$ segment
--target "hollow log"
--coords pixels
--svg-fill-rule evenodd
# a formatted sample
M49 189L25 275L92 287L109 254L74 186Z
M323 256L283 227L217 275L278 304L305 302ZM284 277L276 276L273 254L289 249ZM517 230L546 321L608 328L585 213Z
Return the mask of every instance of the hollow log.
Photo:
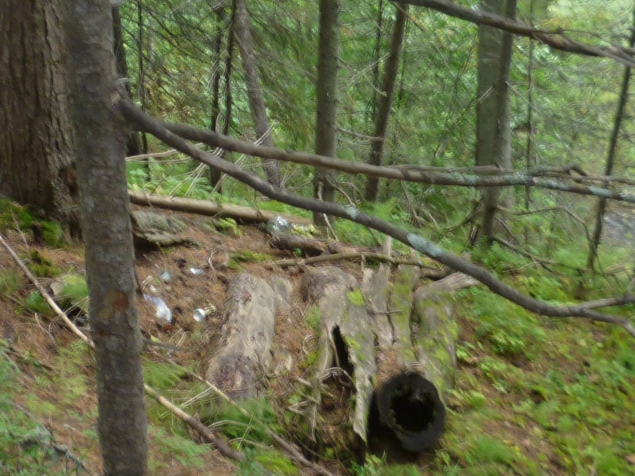
M446 278L418 289L415 294L412 320L408 325L412 332L408 337L411 343L407 348L403 338L396 340L392 353L388 352L384 368L393 370L380 372L381 382L375 395L381 423L389 428L405 450L412 452L419 452L433 446L439 439L444 429L446 414L445 404L448 392L453 386L456 367L455 344L459 329L453 317L453 293L478 283L472 278L459 273L454 273Z
M336 267L325 267L311 270L306 273L303 285L304 295L315 307L313 312L319 312L321 323L318 347L319 351L313 383L313 401L309 411L309 420L312 437L315 433L317 407L321 402L322 382L329 377L329 369L339 367L352 379L355 396L355 406L352 417L353 429L358 438L365 443L367 439L368 414L373 390L373 382L376 371L374 355L374 340L365 304L357 280Z
M241 274L230 283L225 300L222 330L217 352L211 357L206 378L221 389L233 399L242 400L260 396L266 387L265 375L271 361L271 352L274 336L276 298L272 288L265 280L246 274Z

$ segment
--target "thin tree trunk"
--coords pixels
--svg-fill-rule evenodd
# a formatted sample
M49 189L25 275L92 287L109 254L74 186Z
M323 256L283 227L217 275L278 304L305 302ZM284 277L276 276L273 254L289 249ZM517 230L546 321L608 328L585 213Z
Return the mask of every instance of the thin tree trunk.
M225 76L224 80L225 106L225 112L223 124L222 133L227 136L230 130L232 108L233 102L231 87L231 77L233 66L233 57L235 38L236 12L236 5L234 0L232 3L232 10L228 36L227 50L225 62Z
M628 97L631 69L627 66L624 71L622 85L608 150L607 159L604 174L606 176L611 176L615 160L620 130ZM593 268L597 254L601 239L603 225L603 221L607 202L605 198L600 198L596 217L596 221L588 258L587 267ZM633 27L629 41L629 48L635 47L635 8L633 14Z
M142 0L137 0L137 18L138 40L137 44L138 48L138 93L141 109L145 111L146 109L145 80L145 70L143 54L144 46L143 48L144 40L144 24ZM142 153L147 155L148 151L148 146L146 133L142 131L141 135Z
M132 98L132 94L129 79L129 75L125 47L123 39L123 32L120 13L119 6L112 7L114 42L114 47L118 77L124 79L124 87L129 97ZM138 133L132 132L129 137L126 148L126 152L128 156L141 155L142 151L140 139Z
M215 10L217 24L212 47L214 55L214 61L212 75L212 104L210 122L210 130L217 131L220 112L220 98L221 92L220 88L222 75L222 55L221 55L223 36L223 32L225 21L225 6L223 3L219 8ZM222 194L219 183L222 175L218 170L210 167L209 172L209 179L210 185ZM231 27L228 32L231 36Z
M380 87L379 80L380 82L380 70L381 48L383 24L384 0L380 0L379 5L378 15L376 23L376 33L375 48L373 58L374 63L373 66L373 89L371 99L370 107L368 107L368 111L370 111L370 116L369 121L374 121L377 107L377 94Z
M64 65L66 42L58 21L63 15L63 2L59 0L43 2L29 2L22 0L3 1L0 16L0 193L21 203L30 205L33 209L65 224L73 235L80 235L80 221L76 203L78 196L72 141L74 132L69 110L68 95L60 93L65 91L68 77Z
M270 135L270 123L268 118L254 49L249 16L245 0L235 0L236 12L234 29L237 41L240 49L249 103L254 122L256 136L264 138L263 145L272 146L273 142ZM281 179L279 162L271 159L261 159L267 180L271 184L277 187L281 187Z
M340 5L339 0L320 0L319 11L319 26L318 63L316 94L317 98L316 135L315 153L321 155L335 158L337 149L337 81L339 46L339 21ZM335 190L331 182L334 177L334 173L321 167L316 167L314 178L314 197L327 202L333 202L335 197ZM328 219L326 215L315 213L314 218L315 224L320 227L326 227Z
M533 115L534 101L533 97L534 81L533 73L534 51L535 45L533 39L529 38L528 66L528 81L527 114L527 125L526 164L526 168L529 169L533 163L533 152L535 136L535 125L533 119ZM525 192L525 209L529 211L531 199L531 191L530 187L526 187ZM535 5L535 0L530 0L530 25L533 25Z
M386 133L394 96L395 86L399 71L399 61L402 49L405 28L408 16L408 5L396 4L397 14L393 29L389 55L386 63L381 91L378 101L377 111L375 117L375 129L373 135L376 139L371 143L371 149L368 164L382 166ZM365 200L373 202L377 200L379 189L379 180L375 177L368 177L365 190Z
M67 26L69 37L67 53L70 59L70 94L73 118L78 131L75 143L75 156L79 158L77 168L86 253L86 268L90 299L89 314L97 367L97 387L99 406L98 429L105 476L143 476L148 474L147 461L148 446L142 370L140 357L141 339L134 299L134 258L124 156L127 127L112 100L118 97L116 65L113 50L113 28L110 4L104 0L72 0Z
M512 52L513 36L508 32L503 32L491 27L479 26L478 66L476 166L495 165L505 169L511 169L511 148L510 107L508 83ZM490 188L483 191L483 220L480 234L489 244L494 235L495 217L501 191L499 188ZM504 15L514 19L517 0L481 0L480 8L485 11Z

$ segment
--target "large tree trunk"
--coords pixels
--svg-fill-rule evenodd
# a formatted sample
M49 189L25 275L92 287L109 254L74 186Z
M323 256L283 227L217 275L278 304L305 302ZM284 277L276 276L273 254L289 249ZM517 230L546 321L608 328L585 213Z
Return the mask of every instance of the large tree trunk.
M81 209L86 247L86 268L90 299L89 318L97 365L97 388L99 405L98 430L105 474L109 476L143 476L147 474L147 418L145 413L143 379L140 356L141 339L134 299L134 258L124 157L127 127L113 102L119 97L113 43L113 27L110 4L107 0L75 0L70 3L65 25L68 35L71 81L65 88L71 98L73 119L78 130L75 145Z
M316 138L315 153L329 157L336 157L337 146L337 80L339 45L339 17L340 7L339 0L320 0L320 9L317 83L316 93L317 99ZM334 188L330 182L334 177L334 173L327 169L316 167L314 181L314 196L324 201L334 201ZM317 226L325 227L327 223L327 217L323 214L314 213L314 220Z
M9 0L0 7L0 193L10 197L68 225L72 234L80 234L79 215L76 207L77 193L77 184L72 146L73 129L68 110L68 95L63 93L67 86L67 75L64 66L64 57L67 46L59 22L64 4L61 0L41 2L32 2L21 0Z
M273 143L270 134L270 124L267 115L265 102L258 69L257 61L255 56L249 16L245 0L235 0L236 13L234 29L241 54L242 62L245 73L245 78L249 103L254 121L256 135L263 138L263 145L272 147ZM277 187L281 187L281 179L279 163L271 159L261 159L267 180L271 184Z
M377 139L371 143L371 149L368 164L382 166L386 133L393 100L396 81L399 70L399 61L401 54L406 23L408 16L408 5L396 4L397 14L393 29L389 55L386 63L381 91L378 100L378 105L375 117L375 127L373 136ZM375 177L368 177L365 190L365 200L374 202L378 199L379 185L379 179Z
M501 31L491 27L479 26L478 63L476 166L495 165L505 169L511 169L511 139L509 90L508 83L511 61L513 37L511 33ZM501 192L500 188L488 188L483 191L483 218L481 236L490 242L494 235L494 225L497 206ZM517 0L481 0L480 6L482 10L514 18Z

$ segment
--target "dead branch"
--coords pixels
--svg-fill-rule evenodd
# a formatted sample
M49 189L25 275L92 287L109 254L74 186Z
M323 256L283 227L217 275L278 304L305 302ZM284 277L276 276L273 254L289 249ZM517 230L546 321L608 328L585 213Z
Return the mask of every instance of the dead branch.
M341 160L309 153L288 151L271 147L260 146L216 133L195 128L191 126L156 122L160 126L182 138L199 142L229 151L270 159L336 170L350 174L362 174L367 176L429 184L468 187L490 187L515 186L536 187L578 194L595 196L612 200L635 203L635 194L615 191L599 187L565 183L556 179L542 177L545 173L544 169L510 172L493 166L474 168L473 174L461 173L461 169L435 168L412 168L378 166ZM568 181L573 178L567 175Z
M399 0L400 3L426 7L456 18L464 20L477 25L485 25L537 40L554 49L585 56L609 58L631 68L635 68L635 62L632 57L635 53L632 48L627 48L614 45L606 47L600 47L574 40L568 37L561 28L550 31L538 29L498 15L478 10L474 10L443 0Z
M247 207L235 205L219 205L209 201L155 195L151 195L141 192L128 191L131 203L138 205L145 206L151 206L166 209L209 216L228 217L248 222L254 222L265 223L272 218L276 216L282 216L291 223L302 225L308 225L313 224L311 220L307 218L262 210L258 210Z
M152 134L170 146L235 178L268 197L289 205L350 220L388 235L440 263L458 271L473 277L485 285L494 293L534 313L553 318L580 317L595 321L614 324L623 327L631 336L635 337L635 327L626 319L589 310L583 305L552 305L527 296L496 278L484 268L445 251L436 244L417 234L409 232L376 217L367 214L351 206L343 207L334 203L321 201L296 195L272 186L258 176L242 169L234 164L194 147L183 139L168 130L159 122L149 116L128 99L120 97L119 106L129 121L135 124L139 129ZM635 301L635 296L629 296L629 300Z
M147 394L156 400L162 405L181 419L187 424L201 434L206 440L214 445L222 455L237 461L241 461L245 459L245 455L233 449L221 439L213 434L208 428L199 421L171 403L146 384L144 384L144 389ZM45 300L69 328L72 332L88 345L91 349L95 350L95 346L92 340L87 337L68 317L39 282L35 276L31 273L21 260L2 236L0 234L0 242L12 257L17 264L40 293Z

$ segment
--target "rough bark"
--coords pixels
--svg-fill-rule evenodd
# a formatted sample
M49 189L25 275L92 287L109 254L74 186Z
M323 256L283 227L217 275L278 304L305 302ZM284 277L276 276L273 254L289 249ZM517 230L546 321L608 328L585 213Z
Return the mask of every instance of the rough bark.
M628 100L628 95L631 71L631 68L626 67L624 71L621 89L616 113L610 138L604 174L606 176L611 176L614 165L620 131L623 119L625 107ZM600 198L598 205L592 241L590 245L589 255L587 265L589 268L593 268L599 247L602 234L603 223L607 202L606 198ZM633 13L633 27L629 41L629 48L635 47L635 10Z
M143 379L140 357L141 339L134 299L134 258L125 169L125 151L126 123L113 102L119 99L118 83L113 48L113 28L110 4L104 0L73 0L70 5L66 24L71 76L69 89L74 122L81 133L76 134L75 150L78 161L77 168L86 253L86 268L90 299L89 318L94 343L97 368L97 387L99 406L98 429L105 475L147 475L147 418L145 413Z
M132 93L130 84L126 52L123 37L123 32L121 18L119 10L119 6L112 7L114 42L114 48L116 60L117 72L120 78L124 80L123 84L128 97L132 98ZM126 154L129 156L141 155L142 151L141 142L137 132L131 132L127 143Z
M72 234L79 234L80 222L76 204L78 198L77 183L72 145L73 126L68 103L69 95L61 93L67 89L68 77L65 62L67 43L59 21L63 16L64 1L31 2L20 0L9 0L0 7L0 194L7 196L69 226Z
M384 147L387 129L393 101L396 81L399 71L399 63L403 45L403 41L408 14L408 5L396 4L397 12L392 34L389 54L386 63L382 85L378 100L377 112L374 118L375 127L373 136L378 139L372 142L370 154L368 162L373 165L381 166L383 162ZM370 176L367 180L364 197L366 201L377 201L379 188L379 179Z
M477 116L476 143L476 166L495 165L503 169L511 169L511 139L509 90L508 83L512 49L512 34L494 28L480 25L478 36L478 59ZM481 234L489 243L494 235L495 217L501 189L490 188L483 191L483 217ZM515 16L516 0L481 0L480 8L484 11L505 15L511 18Z
M233 399L248 399L261 395L266 386L266 372L271 362L271 350L274 336L276 297L272 288L266 281L247 274L241 274L231 282L227 294L219 349L210 360L206 378Z
M288 250L290 251L301 250L304 256L317 256L328 253L328 245L323 241L315 239L305 238L301 236L285 234L274 234L270 241L270 246L282 250Z
M376 369L374 355L374 341L363 299L357 281L353 277L334 267L326 267L310 270L305 276L303 291L306 297L315 307L321 318L320 334L318 347L319 351L313 382L313 395L312 404L309 409L309 423L314 436L317 408L321 401L322 381L328 377L327 370L332 367L340 367L350 378L354 384L355 406L351 417L354 431L361 442L366 443L369 411L373 388L373 382Z
M320 0L319 9L319 29L318 62L316 94L317 99L316 138L315 153L327 157L335 157L337 149L337 80L339 45L339 17L340 7L339 0ZM333 171L320 167L316 167L314 178L314 197L327 202L334 202L335 190L331 182L334 178ZM328 217L320 214L314 214L314 221L317 226L326 227Z
M256 59L251 31L251 24L245 0L235 0L236 12L234 30L241 54L242 63L245 74L245 80L250 108L253 117L256 136L264 138L263 144L267 146L274 145L269 132L270 124L268 117ZM268 159L262 159L263 167L268 182L277 187L281 187L281 179L279 162Z

